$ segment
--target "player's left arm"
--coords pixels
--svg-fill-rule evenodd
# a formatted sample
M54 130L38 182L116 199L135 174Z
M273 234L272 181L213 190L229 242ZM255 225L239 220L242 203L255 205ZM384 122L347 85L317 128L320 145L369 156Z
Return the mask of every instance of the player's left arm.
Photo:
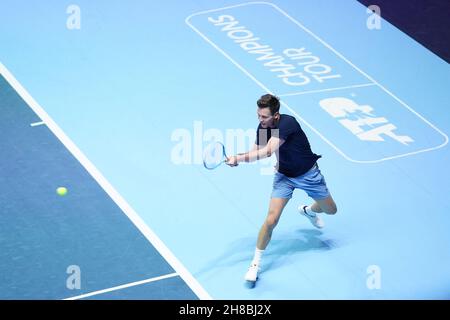
M269 157L279 149L284 142L284 140L277 137L271 137L267 143L264 147L254 148L248 152L231 157L230 156L229 162L234 163L247 162L251 162Z

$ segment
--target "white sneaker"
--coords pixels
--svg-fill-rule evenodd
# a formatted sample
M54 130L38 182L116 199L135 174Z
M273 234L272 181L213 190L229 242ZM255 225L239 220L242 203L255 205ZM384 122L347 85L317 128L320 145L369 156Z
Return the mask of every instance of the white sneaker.
M246 281L254 282L256 281L258 277L258 273L259 269L258 265L254 264L252 264L249 268L247 272L244 277Z
M324 223L322 219L320 218L318 214L314 214L314 216L307 213L305 209L306 209L307 206L305 205L300 205L298 208L299 212L310 220L310 221L315 227L320 229L324 227Z

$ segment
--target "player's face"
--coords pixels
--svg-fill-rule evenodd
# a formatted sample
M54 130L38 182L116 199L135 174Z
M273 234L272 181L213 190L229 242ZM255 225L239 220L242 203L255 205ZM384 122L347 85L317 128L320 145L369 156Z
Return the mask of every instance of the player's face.
M262 128L266 128L273 127L275 119L274 120L274 115L271 114L270 108L257 108L257 113L258 119L260 123Z

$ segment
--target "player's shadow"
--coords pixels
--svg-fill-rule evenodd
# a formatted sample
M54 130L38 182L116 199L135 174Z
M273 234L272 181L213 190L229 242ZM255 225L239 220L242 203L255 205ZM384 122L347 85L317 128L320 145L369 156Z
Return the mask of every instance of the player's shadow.
M281 266L285 263L285 259L291 255L313 251L327 251L339 247L336 241L332 239L324 239L323 234L320 230L312 229L298 229L294 234L294 236L286 234L281 234L278 238L271 241L267 251L264 255L263 262L260 272L261 274L268 270L272 270Z
M282 266L285 262L286 257L290 255L312 251L327 251L332 249L338 247L337 242L332 239L323 239L323 234L320 230L312 229L299 229L294 232L274 234L268 248L264 254L262 266L260 273L261 274L268 270L272 270ZM250 264L254 252L256 239L255 237L245 237L232 242L229 246L226 251L219 256L213 259L197 272L194 273L194 276L198 277L219 268L224 268L233 266L239 263L246 263ZM242 270L243 273L247 270Z

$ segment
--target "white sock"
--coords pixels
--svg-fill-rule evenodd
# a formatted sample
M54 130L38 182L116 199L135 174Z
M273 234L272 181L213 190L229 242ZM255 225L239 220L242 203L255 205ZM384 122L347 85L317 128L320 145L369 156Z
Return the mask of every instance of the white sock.
M259 265L261 261L261 258L263 254L264 250L261 250L257 248L255 250L254 257L252 261L252 265L256 264L256 265L260 266Z
M306 213L311 216L314 217L316 216L316 212L312 211L311 206L307 206L305 209Z

